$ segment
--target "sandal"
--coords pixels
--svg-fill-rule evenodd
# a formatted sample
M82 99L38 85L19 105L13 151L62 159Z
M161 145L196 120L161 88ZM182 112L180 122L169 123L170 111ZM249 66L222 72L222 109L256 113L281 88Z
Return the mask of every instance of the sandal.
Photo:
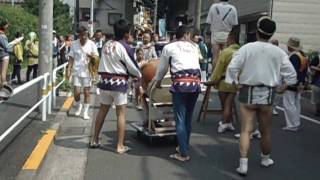
M99 142L91 141L89 145L89 148L93 149L100 148L101 147L101 143Z
M175 153L177 154L172 154L169 156L172 160L173 159L177 160L181 162L189 161L191 159L190 156L184 157L179 154Z
M131 148L127 146L122 146L124 147L120 150L117 149L116 152L119 154L123 154L131 150Z

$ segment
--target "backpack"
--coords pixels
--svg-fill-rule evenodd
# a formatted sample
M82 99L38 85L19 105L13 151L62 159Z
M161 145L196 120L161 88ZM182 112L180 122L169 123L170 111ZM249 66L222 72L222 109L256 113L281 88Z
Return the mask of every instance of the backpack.
M300 63L300 68L299 70L301 73L307 71L309 66L310 61L309 61L308 57L303 55L301 52L296 52L298 53L294 53L299 57Z

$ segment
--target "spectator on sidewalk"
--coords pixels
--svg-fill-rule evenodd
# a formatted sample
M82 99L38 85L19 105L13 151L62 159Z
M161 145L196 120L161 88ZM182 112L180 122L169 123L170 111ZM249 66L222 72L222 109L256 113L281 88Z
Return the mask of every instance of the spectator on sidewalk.
M99 57L101 58L101 54L102 48L105 42L104 43L103 37L102 30L98 29L94 34L93 41L96 45L99 53Z
M290 61L294 67L297 74L297 83L293 85L288 86L285 91L283 95L283 103L286 122L286 126L282 128L283 130L292 131L296 131L300 128L301 122L300 118L301 108L300 103L301 97L301 93L303 92L305 85L305 79L307 74L308 66L308 60L304 54L301 50L301 46L300 39L293 37L289 38L289 39L287 44L289 53L289 57Z
M31 72L33 73L32 77L33 79L37 77L38 65L39 46L39 42L37 39L37 34L34 32L30 32L28 35L28 40L26 41L25 48L26 55L28 63L27 71L26 76L26 81L29 81Z
M141 79L137 78L134 78L136 79L133 79L133 85L135 89L135 94L136 106L137 110L143 110L143 97L144 91L142 87ZM136 55L139 68L142 69L142 68L148 61L144 59L144 52L142 48L138 48L136 51Z
M12 87L8 86L7 77L7 73L9 62L9 49L10 49L15 45L23 40L23 37L17 38L13 41L9 43L7 37L5 33L9 26L9 24L8 20L0 16L0 92L5 85L7 89L12 89L10 88Z
M20 42L14 46L13 51L14 58L13 71L11 78L12 82L16 83L21 84L21 74L20 76L21 69L21 65L23 61L23 47L21 42ZM23 37L22 33L21 32L17 32L15 35L16 40L17 39ZM17 80L14 79L17 77Z
M72 74L74 89L74 94L75 104L78 108L74 115L80 116L82 111L83 105L84 109L83 118L86 120L90 119L89 113L90 101L90 91L92 84L92 78L89 69L89 64L93 61L98 58L99 54L98 53L97 48L93 41L88 39L88 32L85 27L81 26L78 31L79 39L73 42L69 55L69 63L67 71L67 78L68 80ZM81 87L84 91L84 105L81 102Z
M59 47L59 42L57 41L59 41L57 37L57 34L55 30L53 30L53 34L52 47L52 68L54 69L56 68L58 64L58 59L59 49L58 45Z
M101 79L97 86L100 88L100 93L99 97L100 101L100 108L96 118L94 133L94 135L90 143L90 148L98 148L100 145L99 138L100 132L110 108L114 102L116 108L116 112L118 124L118 140L116 150L117 153L122 154L131 149L129 147L124 145L125 137L126 113L128 83L129 76L140 78L141 74L135 59L133 59L134 55L134 51L128 43L130 36L131 25L125 20L121 19L114 24L115 40L108 41L103 47L101 60L99 66L99 72Z
M249 43L240 48L235 54L228 67L225 81L230 84L238 84L240 87L239 97L241 117L240 154L239 167L235 170L241 175L246 175L248 170L248 154L250 146L250 134L253 132L256 122L255 118L258 117L259 124L259 128L261 132L261 165L264 167L268 167L274 164L274 162L270 157L272 139L271 141L272 106L275 89L282 78L288 85L296 84L296 73L288 57L284 51L268 42L275 32L276 30L276 23L268 17L262 17L258 20L257 27L257 42Z
M231 31L228 37L227 42L228 48L224 49L221 54L211 77L211 81L214 86L219 90L219 96L223 111L223 120L219 122L218 131L218 133L223 133L228 130L230 131L234 131L235 129L232 124L232 110L234 106L234 99L236 95L237 91L237 87L234 85L229 84L225 82L225 77L227 68L232 58L234 53L240 48L239 44L236 43L237 34L233 31Z
M58 39L58 55L57 60L58 58L58 66L59 66L65 63L66 61L67 63L67 54L70 53L66 50L68 50L67 47L66 42L64 36L60 35Z
M316 111L315 116L320 116L320 56L319 54L316 56L311 60L310 69L312 73L312 85L313 83L312 92L312 100L315 105Z
M161 81L168 71L169 67L173 83L170 91L172 95L174 117L176 124L176 129L179 146L176 149L177 153L170 155L170 157L179 161L186 161L190 160L190 140L192 121L192 117L194 109L198 96L201 91L200 83L201 81L201 72L199 62L199 49L197 45L191 41L191 32L186 26L182 25L177 28L176 33L176 41L169 44L164 47L160 60L160 64L155 79L157 81L156 87L161 88Z
M212 64L213 69L216 62L222 50L225 48L228 35L234 26L238 25L238 16L236 8L228 3L229 0L220 0L219 3L215 3L210 7L206 22L210 24L211 36L211 41L213 49L212 49L214 57L213 56Z
M143 43L142 47L144 52L144 59L148 61L152 59L154 59L158 58L157 53L156 53L154 45L151 42L151 37L150 33L144 33L143 36Z

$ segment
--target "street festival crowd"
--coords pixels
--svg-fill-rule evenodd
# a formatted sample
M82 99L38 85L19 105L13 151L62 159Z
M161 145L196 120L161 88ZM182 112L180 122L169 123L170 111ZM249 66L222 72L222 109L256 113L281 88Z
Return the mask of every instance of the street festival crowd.
M115 106L118 123L118 140L116 152L122 154L131 149L124 144L125 138L127 92L134 92L137 110L142 110L144 106L142 99L145 92L142 69L148 66L150 62L160 60L155 77L156 87L161 88L161 82L165 75L169 73L173 82L171 88L174 118L176 125L178 145L170 158L183 162L192 159L189 151L192 119L192 115L199 95L206 86L212 86L217 90L223 110L222 119L218 125L218 132L223 133L236 130L233 126L232 107L237 93L240 104L241 123L240 134L234 134L240 141L240 150L239 167L235 170L241 175L246 175L248 171L248 153L250 146L250 139L254 137L261 139L261 166L270 167L276 162L270 157L271 149L271 128L272 114L278 114L275 107L279 101L277 94L282 94L286 126L282 130L297 132L301 126L300 117L300 103L301 93L312 83L312 101L315 105L315 115L319 117L320 113L320 69L319 54L312 57L306 55L302 50L302 43L298 37L289 37L285 50L279 47L279 41L271 38L276 31L276 22L264 15L257 21L256 32L257 41L240 46L237 41L239 35L234 27L238 25L237 9L225 0L212 5L209 11L207 22L210 26L211 36L209 43L198 32L192 30L186 25L179 22L174 35L169 41L150 31L139 31L131 35L131 25L125 20L121 19L114 24L114 34L104 34L101 30L97 30L91 39L86 27L80 27L77 32L77 40L73 40L72 35L62 36L53 31L53 67L69 62L66 72L67 79L72 79L76 110L75 115L80 116L84 108L83 119L90 119L88 113L90 106L90 89L96 84L100 108L96 118L93 138L89 144L89 148L100 148L99 135L105 119L111 106ZM0 54L1 70L0 97L2 101L8 99L7 92L11 89L10 84L15 83L22 84L20 73L22 61L27 61L26 81L30 80L31 71L33 78L37 77L39 49L39 41L36 32L30 32L27 36L24 47L21 43L25 36L18 31L15 36L17 38L9 43L5 33L10 23L5 19L0 17ZM14 63L11 81L7 82L7 75L9 60ZM84 102L80 97L82 87L84 92Z

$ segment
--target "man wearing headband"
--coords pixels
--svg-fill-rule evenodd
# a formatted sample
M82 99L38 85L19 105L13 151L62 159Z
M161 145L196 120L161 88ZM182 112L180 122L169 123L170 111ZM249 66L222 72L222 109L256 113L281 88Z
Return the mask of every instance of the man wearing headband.
M215 64L222 50L225 48L228 36L233 27L234 26L238 25L238 17L236 8L228 3L229 0L220 0L220 2L218 3L213 4L210 8L207 18L206 23L210 24L211 36L211 41L213 49L214 58L212 61L213 65Z
M268 167L274 164L274 161L270 158L271 148L271 127L272 106L275 92L275 88L282 79L286 85L296 84L296 73L287 55L284 51L268 42L275 32L276 30L276 23L268 17L261 17L257 24L257 42L249 43L241 48L235 54L228 67L225 80L227 83L239 85L240 89L239 98L240 103L241 121L240 150L240 166L235 170L241 175L246 175L248 170L248 153L250 146L250 136L256 123L255 117L257 116L259 121L259 128L262 134L261 143L261 165L264 167Z
M81 113L83 105L81 103L80 95L80 91L83 86L84 90L84 113L83 118L86 120L90 119L88 114L90 103L90 89L92 85L92 79L91 74L89 70L89 63L95 59L99 57L98 51L96 46L94 42L88 39L88 30L84 27L80 27L78 31L79 35L79 40L75 41L71 46L71 49L69 55L69 63L67 71L67 78L69 79L70 75L74 76L73 77L74 89L74 93L75 103L78 104L78 109L74 115L79 116Z

